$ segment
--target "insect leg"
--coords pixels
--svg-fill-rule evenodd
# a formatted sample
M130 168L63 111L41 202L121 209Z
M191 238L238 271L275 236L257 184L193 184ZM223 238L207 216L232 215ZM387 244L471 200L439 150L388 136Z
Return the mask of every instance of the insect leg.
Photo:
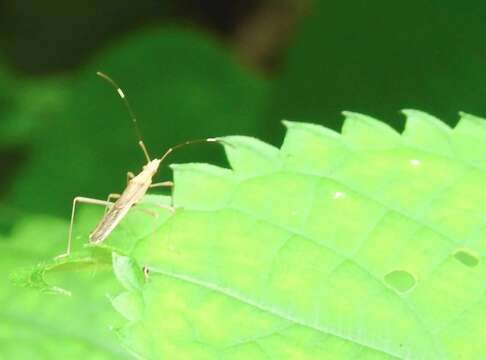
M95 199L83 197L75 197L73 201L73 205L72 210L69 230L68 241L66 252L56 257L56 259L62 258L70 255L71 250L72 236L72 232L74 220L75 211L77 202L81 202L82 203L98 205L107 206L113 205L113 203L106 201Z
M160 215L157 212L142 208L139 207L135 205L133 208L133 210L136 210L144 213L152 217L156 218Z
M150 188L161 187L172 187L174 185L172 181L163 181L165 182L154 183L150 185Z
M162 209L172 211L170 212L175 213L175 209L176 210L174 206L163 204L152 204Z
M174 184L172 181L163 181L165 182L154 183L149 186L150 188L161 187L170 187L172 188ZM167 205L155 204L156 206L169 210L173 212L175 211L175 208L172 206ZM172 203L172 200L171 201Z
M127 171L127 186L131 179L133 179L135 177L134 173L129 171L128 173Z
M105 215L109 208L110 208L112 203L112 199L118 199L122 196L120 194L114 193L110 193L107 198L107 202L111 204L110 205L106 205L105 208Z
M151 201L143 200L133 207L135 208L134 209L142 210L139 207L140 204L146 204L150 206L154 206L158 208L171 211L173 214L175 211L175 207L171 205L163 204L156 201Z

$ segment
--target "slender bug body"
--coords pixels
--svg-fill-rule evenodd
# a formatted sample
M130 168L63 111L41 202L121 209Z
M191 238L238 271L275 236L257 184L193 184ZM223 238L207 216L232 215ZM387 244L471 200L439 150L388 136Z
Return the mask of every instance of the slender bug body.
M127 186L118 199L111 207L93 231L89 234L90 243L94 244L98 244L104 241L106 238L114 229L128 212L131 207L137 203L145 194L152 183L152 179L159 167L161 160L156 159L149 162L138 175L134 177L129 181Z
M124 102L135 126L139 140L139 144L142 149L147 160L147 163L139 174L135 175L128 173L129 180L127 185L122 194L109 194L107 201L82 197L76 197L73 202L69 232L67 248L66 252L57 258L69 256L71 251L72 237L72 233L76 206L77 202L106 206L108 210L93 231L89 234L89 240L91 244L100 244L106 239L127 214L130 209L138 203L150 188L161 186L172 186L172 182L168 181L159 183L153 183L152 180L158 170L160 165L171 152L180 147L191 144L205 142L224 142L216 138L211 138L188 141L174 146L168 149L160 159L155 159L151 160L147 150L141 138L141 134L136 124L136 118L123 92L117 84L109 77L101 72L96 73L109 82L115 89ZM173 207L161 204L159 207L168 209L174 211ZM115 203L110 201L111 197L117 199Z

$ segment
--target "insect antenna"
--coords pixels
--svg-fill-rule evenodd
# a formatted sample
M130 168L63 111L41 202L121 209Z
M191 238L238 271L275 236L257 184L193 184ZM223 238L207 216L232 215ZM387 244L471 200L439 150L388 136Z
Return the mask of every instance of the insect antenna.
M171 147L164 153L160 159L162 163L163 162L167 156L177 149L188 145L200 143L211 143L213 142L218 143L232 147L234 147L234 145L220 138L206 138L204 139L198 139L186 141L175 145Z
M142 150L145 156L147 161L150 162L151 160L149 154L145 145L143 141L142 135L140 129L138 125L137 118L125 94L119 85L109 76L102 72L99 71L95 74L102 78L110 84L115 90L123 101L124 105L128 112L135 130L138 139L138 143Z

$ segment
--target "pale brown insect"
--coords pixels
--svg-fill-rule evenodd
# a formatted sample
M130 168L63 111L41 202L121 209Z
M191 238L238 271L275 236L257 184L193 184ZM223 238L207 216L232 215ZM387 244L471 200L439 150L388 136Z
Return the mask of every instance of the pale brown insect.
M74 197L69 230L67 249L65 253L56 257L58 258L69 256L71 252L72 239L72 235L76 206L77 202L106 206L108 210L93 231L89 234L89 242L92 244L100 244L106 239L121 221L132 207L138 203L146 193L149 188L164 186L169 187L173 185L171 181L167 181L158 183L152 183L153 176L157 173L160 165L171 152L177 148L190 144L205 142L224 142L220 139L216 138L199 139L184 142L170 148L164 153L160 159L155 159L151 160L138 128L136 118L124 93L118 85L110 77L103 73L97 71L97 75L109 82L116 90L123 101L128 111L135 126L139 140L138 144L141 148L147 160L147 164L143 166L142 171L136 176L130 172L127 173L127 186L121 194L110 194L107 200L102 200L84 197ZM160 204L160 207L174 211L174 207ZM110 200L117 199L114 203Z

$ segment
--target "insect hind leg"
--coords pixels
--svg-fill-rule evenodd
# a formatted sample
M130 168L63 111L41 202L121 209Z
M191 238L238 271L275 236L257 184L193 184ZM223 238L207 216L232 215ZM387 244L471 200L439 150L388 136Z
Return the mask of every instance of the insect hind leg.
M78 202L88 204L98 205L105 206L110 206L114 203L107 201L84 197L75 197L73 201L70 224L69 229L68 240L66 252L55 257L55 259L60 259L69 256L71 252L72 238L72 233L74 221L76 206Z

